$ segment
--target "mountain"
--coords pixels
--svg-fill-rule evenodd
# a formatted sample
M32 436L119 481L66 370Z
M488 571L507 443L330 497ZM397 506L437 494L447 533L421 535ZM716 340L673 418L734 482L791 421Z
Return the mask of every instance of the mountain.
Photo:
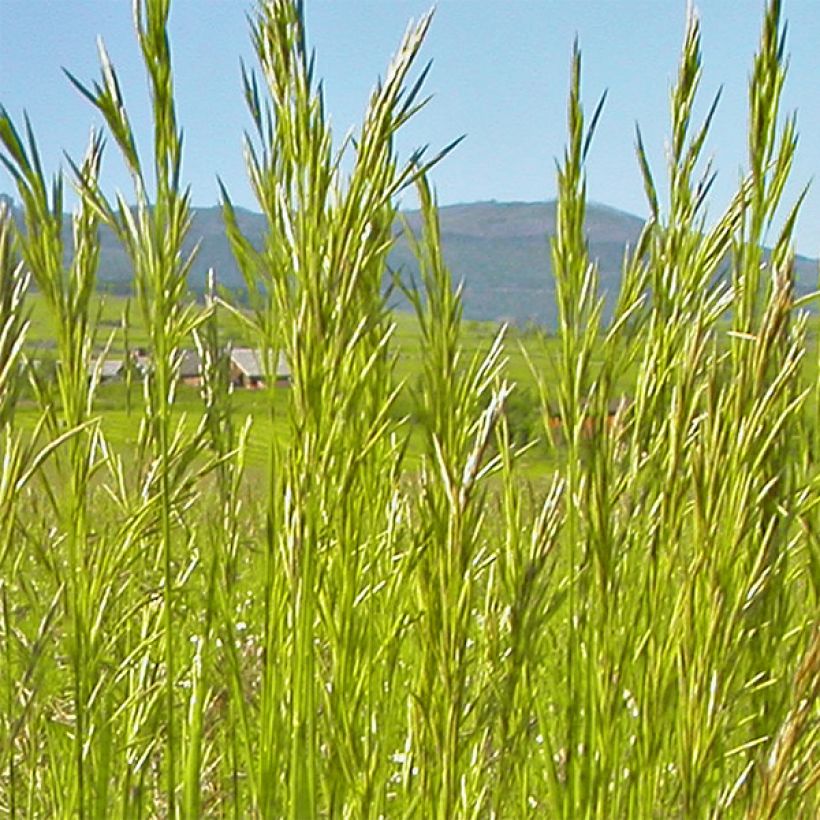
M464 314L467 319L505 321L521 324L531 321L547 324L555 319L554 286L550 268L549 236L555 223L555 203L512 203L481 202L441 207L439 212L444 257L456 282L464 281ZM603 288L613 294L617 291L624 249L627 244L634 246L643 225L642 219L606 206L593 204L588 207L587 222L591 252L599 261ZM210 265L214 267L222 284L231 287L242 286L241 278L224 240L220 209L196 210L191 235L203 238L199 257L192 270L192 285L201 288ZM389 268L399 272L405 282L417 278L418 268L415 258L401 235L402 227L396 224L397 242L388 259ZM238 224L255 246L260 247L265 228L264 218L260 214L237 208ZM417 211L409 211L402 214L412 232L419 233L422 215ZM401 294L391 296L393 304L401 310L409 306Z
M467 319L506 321L519 324L530 322L552 325L555 320L555 289L550 264L549 238L555 225L556 202L531 203L490 201L440 207L440 219L443 254L456 282L464 282L464 314ZM598 203L588 204L586 226L591 256L598 262L602 292L611 300L618 291L624 250L635 245L643 225L641 218ZM188 250L199 240L201 246L189 277L192 289L203 289L209 268L213 267L221 284L229 288L242 288L243 282L224 234L220 207L194 208ZM105 228L101 233L100 282L115 291L128 291L132 272L127 257L111 232ZM418 265L396 225L397 242L389 257L389 265L407 281L417 277ZM263 215L237 208L237 218L241 229L256 247L261 246L266 224ZM799 292L804 293L817 288L817 261L797 256L796 269ZM408 211L402 215L414 234L421 228L420 212ZM390 297L397 308L408 307L401 294Z
M549 238L555 226L556 206L555 201L544 203L508 203L486 202L440 207L440 223L444 258L452 272L454 281L464 281L464 310L466 318L502 320L520 324L528 322L553 323L555 315L555 287L551 270ZM624 251L627 245L634 247L643 226L643 219L603 205L589 204L586 223L591 255L598 260L602 290L611 294L617 293ZM406 244L400 241L391 255L391 265L416 273L417 266ZM415 234L421 228L421 218L419 212L408 212L404 217Z

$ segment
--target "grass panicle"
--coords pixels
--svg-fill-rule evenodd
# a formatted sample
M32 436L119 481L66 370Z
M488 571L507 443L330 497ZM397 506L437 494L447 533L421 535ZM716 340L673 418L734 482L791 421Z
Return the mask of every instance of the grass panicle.
M797 143L796 118L782 115L787 66L784 11L769 0L749 82L748 167L724 211L708 216L715 171L706 157L720 92L696 122L703 79L700 19L689 9L670 105L669 148L664 170L653 169L640 127L635 147L650 216L623 261L620 291L604 296L586 235L588 163L605 98L585 113L580 46L572 48L565 152L557 164L556 226L550 247L559 320L554 334L477 327L463 319L462 286L451 279L430 173L448 152L398 151L402 130L424 105L429 68L418 65L431 14L410 25L351 136L339 142L330 128L300 1L259 0L249 18L256 67L242 67L241 88L252 122L241 149L266 228L261 243L244 235L226 184L219 183L225 230L245 283L246 303L219 289L215 270L199 303L190 293L192 206L182 173L182 133L174 97L168 0L134 2L136 42L146 67L153 128L147 145L137 139L117 71L101 41L99 80L70 82L93 106L130 175L132 191L108 194L99 181L104 137L93 131L84 158L67 161L78 204L66 218L63 175L45 176L32 124L0 110L0 157L16 188L21 207L0 212L0 814L16 817L690 817L806 817L817 814L818 591L820 587L820 475L817 458L819 398L813 317L795 291L794 234L805 192L786 202ZM134 268L132 298L104 301L96 292L101 230L112 231ZM388 266L400 230L417 260L418 283ZM412 187L420 203L419 222L399 218L399 196ZM125 383L107 383L108 364L122 357ZM413 313L392 310L393 287L403 291Z

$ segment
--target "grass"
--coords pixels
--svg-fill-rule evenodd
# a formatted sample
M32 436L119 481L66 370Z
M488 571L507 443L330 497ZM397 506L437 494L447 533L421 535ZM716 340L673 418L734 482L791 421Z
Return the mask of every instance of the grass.
M818 399L817 352L791 276L793 219L788 215L770 259L761 254L762 231L775 212L800 210L780 199L796 145L794 124L779 111L785 64L780 3L768 4L751 81L748 173L725 213L707 225L703 147L709 124L691 122L700 74L700 24L690 13L671 105L670 150L665 174L649 167L639 134L636 149L652 215L638 248L627 258L613 321L603 322L597 272L584 240L585 164L601 107L584 111L580 51L573 49L567 149L558 166L559 205L552 248L560 321L547 341L466 322L441 252L436 201L426 175L447 154L396 156L393 138L423 101L415 60L432 18L411 24L341 162L324 111L297 2L260 2L250 21L258 68L243 75L253 128L245 149L249 176L268 226L264 249L256 251L237 228L228 190L223 188L224 223L251 299L241 307L212 292L196 304L185 289L189 194L179 183L182 144L175 115L166 1L136 3L136 29L148 73L155 127L150 145L137 147L114 68L102 47L100 81L71 80L104 117L110 142L132 172L134 208L99 188L100 136L71 171L80 199L74 219L77 253L63 266L61 179L45 179L32 130L0 112L0 153L18 188L28 227L17 234L4 215L0 243L0 812L12 817L205 816L262 817L809 817L817 811L818 696L820 692ZM424 226L414 245L421 273L412 316L392 313L381 288L399 190L417 186ZM289 356L292 387L255 392L228 391L223 345L228 339ZM124 302L95 294L98 223L112 227L133 260L136 290L123 335ZM125 386L87 378L87 366L113 332L112 350L148 345L156 362L147 381L126 400ZM18 384L22 355L39 356L46 341L61 364L55 379ZM206 365L201 390L176 383L181 350L196 345ZM607 407L625 391L633 400L610 419ZM729 278L714 275L728 258Z

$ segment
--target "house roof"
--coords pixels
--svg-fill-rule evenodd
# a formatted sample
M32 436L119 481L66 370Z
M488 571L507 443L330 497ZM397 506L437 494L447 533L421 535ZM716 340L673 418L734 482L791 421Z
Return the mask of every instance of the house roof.
M259 349L249 348L234 348L231 352L231 361L247 378L261 378L265 376L263 365L263 354ZM280 350L275 375L280 378L290 377L290 369L285 354Z
M258 350L250 348L234 348L231 352L231 362L235 366L247 377L256 378L263 376L262 359Z
M119 359L106 359L101 364L99 368L99 377L104 380L117 377L122 371L124 367L124 362Z
M199 353L195 350L183 350L180 366L179 373L180 378L187 378L200 376L202 371L202 362Z
M284 352L280 351L278 358L277 368L276 373L278 377L286 378L290 378L291 374L291 370L290 365Z

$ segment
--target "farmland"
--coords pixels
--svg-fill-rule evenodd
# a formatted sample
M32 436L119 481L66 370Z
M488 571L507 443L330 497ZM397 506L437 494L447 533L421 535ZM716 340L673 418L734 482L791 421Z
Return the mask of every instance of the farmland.
M586 165L600 108L584 105L580 49L573 47L565 153L558 165L555 233L550 245L558 321L549 337L464 321L461 297L443 257L440 215L430 177L447 153L398 155L395 138L423 100L417 56L433 18L413 23L372 95L356 136L337 150L308 48L300 2L265 0L250 17L257 67L242 74L253 132L244 158L267 230L261 246L244 234L227 185L220 190L225 229L248 299L228 307L211 289L197 302L189 292L191 201L180 175L183 147L174 93L167 1L141 0L134 8L155 128L145 146L132 127L115 66L101 47L99 80L69 77L105 122L109 143L92 131L86 154L71 164L73 253L66 255L62 179L46 179L32 130L0 109L0 151L26 215L23 232L3 213L0 237L0 813L12 817L632 817L809 817L817 814L820 673L820 384L806 296L796 289L793 232L800 204L783 201L798 134L779 106L786 70L780 2L766 7L750 82L748 166L732 201L710 222L705 217L710 175L694 107L700 79L700 23L691 11L672 93L668 167L653 170L639 135L638 159L651 215L623 262L619 293L607 311L585 233ZM412 312L394 312L383 288L399 193L413 187L419 200L418 231L406 240L418 266L418 290L405 294ZM287 358L290 386L255 390L229 390L226 345L257 348L264 363ZM133 300L101 296L97 287L100 225L119 241L133 271ZM145 381L100 383L88 370L105 345L115 357L141 346L151 353ZM118 151L134 185L128 196L102 190L102 154ZM196 386L181 384L181 353L196 346L202 362ZM788 215L770 247L763 246L775 212Z
M516 387L515 420L519 424L521 441L543 440L525 460L527 476L542 479L554 464L539 429L541 412L533 370L554 379L557 349L555 339L534 329L523 332L510 327L505 332L505 375ZM248 441L247 466L256 475L267 468L268 442L274 433L281 438L288 434L283 415L287 406L287 396L279 387L268 394L238 389L233 396L234 412L239 419L251 417L253 421ZM95 397L95 411L103 417L108 442L118 453L129 454L135 445L142 382L138 376L132 376L130 388L121 377L114 382L100 385ZM395 357L395 378L404 385L391 412L397 420L406 418L411 430L414 426L411 390L421 375L421 341L415 316L406 312L395 312L392 318L395 328L391 337L391 348ZM127 297L100 292L92 309L98 317L98 344L90 360L101 357L119 361L125 356L123 318L134 310ZM31 321L24 353L29 359L40 360L54 355L55 327L40 294L32 293L28 300ZM239 303L235 310L218 309L218 321L223 344L235 347L251 345L255 338L244 321L236 316L248 313ZM488 350L502 328L493 322L466 322L462 349L466 358ZM203 407L201 392L198 388L180 385L175 405L176 410L193 421L201 414ZM33 429L40 411L27 388L17 410L17 423L28 429ZM130 349L146 348L149 338L137 316L128 323L127 341ZM410 454L415 465L420 454L417 435L411 431ZM630 388L629 374L625 374L623 390L626 394Z

